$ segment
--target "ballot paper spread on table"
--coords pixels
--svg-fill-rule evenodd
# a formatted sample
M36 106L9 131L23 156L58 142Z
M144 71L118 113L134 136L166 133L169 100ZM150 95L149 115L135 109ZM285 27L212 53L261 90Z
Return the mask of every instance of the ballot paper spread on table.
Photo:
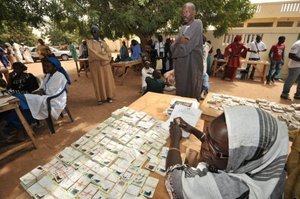
M171 115L168 120L164 123L162 125L163 128L167 130L169 130L169 126L171 121L173 121L174 118L180 117L184 120L189 124L193 126L195 126L200 117L200 116L202 112L198 108L192 107L188 107L180 104L176 104L178 105L175 105L174 110L173 110ZM191 134L183 130L182 131L182 136L186 138L187 137Z
M187 99L173 98L170 103L170 106L165 110L165 114L169 117L172 113L174 109L175 106L180 104L181 105L188 107L192 107L197 108L199 107L199 102L195 99Z

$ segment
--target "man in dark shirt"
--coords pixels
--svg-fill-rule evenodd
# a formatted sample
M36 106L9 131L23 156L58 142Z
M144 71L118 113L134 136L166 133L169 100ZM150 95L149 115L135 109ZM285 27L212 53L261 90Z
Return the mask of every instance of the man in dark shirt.
M161 74L158 70L154 70L152 74L153 78L149 77L146 77L147 88L145 93L149 91L151 92L162 93L163 93L164 88L165 84L165 83L161 78Z

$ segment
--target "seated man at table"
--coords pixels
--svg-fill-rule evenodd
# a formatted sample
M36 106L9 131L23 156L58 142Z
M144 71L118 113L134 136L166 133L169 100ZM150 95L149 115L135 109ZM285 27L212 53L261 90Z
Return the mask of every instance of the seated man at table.
M152 77L146 77L146 80L145 80L147 84L147 86L146 90L144 94L148 92L148 91L153 92L159 93L163 93L165 85L165 84L164 80L161 79L161 75L160 71L156 70L154 70L152 74Z
M284 168L288 152L288 137L286 124L277 120L268 113L258 108L245 106L237 106L225 108L224 113L219 116L213 121L205 134L193 127L189 125L180 118L176 118L170 125L170 147L167 158L166 167L167 171L166 180L166 186L171 198L231 198L279 198L283 192L284 188L285 174ZM188 165L183 164L180 154L180 142L182 135L181 127L194 135L202 142L200 153L200 162L195 168Z

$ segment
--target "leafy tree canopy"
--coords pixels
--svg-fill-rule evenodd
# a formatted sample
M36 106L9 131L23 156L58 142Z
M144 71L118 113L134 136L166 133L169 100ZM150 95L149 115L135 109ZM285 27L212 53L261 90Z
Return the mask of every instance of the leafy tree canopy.
M2 27L0 30L0 44L2 44L11 40L13 40L18 43L22 43L22 42L26 45L30 46L34 46L36 44L37 40L36 36L32 33L32 28L29 27L26 23L22 23L12 22L2 21Z
M181 0L128 0L124 1L118 0L2 0L0 3L1 8L0 19L0 29L3 20L9 20L18 23L26 22L29 25L36 27L42 26L45 21L52 21L55 26L52 28L74 35L78 34L82 37L90 37L89 31L91 24L96 23L100 26L102 36L111 39L116 39L123 36L128 37L133 34L135 34L140 37L142 41L157 33L173 33L177 31L179 26L182 6L187 1ZM250 18L254 12L254 6L250 4L250 0L194 0L197 10L197 18L201 19L205 29L210 25L215 26L214 36L220 36L227 32L228 29Z
M49 9L49 1L45 0L1 0L0 3L1 12L0 13L0 29L3 21L8 21L13 22L19 24L21 24L25 22L29 25L36 27L43 22L43 17L48 15Z
M179 0L174 0L170 1L164 0L129 0L125 1L115 0L76 0L76 3L72 0L61 0L58 2L59 11L53 14L53 19L62 29L79 29L79 33L89 32L89 26L94 23L99 24L102 33L106 38L114 39L132 34L138 35L141 39L146 38L160 31L175 33L179 26L182 6L187 1ZM194 2L197 9L197 18L201 18L205 29L210 25L215 26L214 36L220 36L227 32L229 28L238 24L252 17L255 7L251 5L249 0L199 0ZM69 22L61 25L61 19L65 19Z

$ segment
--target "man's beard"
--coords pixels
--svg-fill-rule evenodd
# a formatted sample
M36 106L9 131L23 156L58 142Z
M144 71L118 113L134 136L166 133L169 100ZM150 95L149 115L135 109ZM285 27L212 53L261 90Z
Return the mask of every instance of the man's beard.
M181 24L184 25L188 24L189 20L187 17L182 17L181 20Z

